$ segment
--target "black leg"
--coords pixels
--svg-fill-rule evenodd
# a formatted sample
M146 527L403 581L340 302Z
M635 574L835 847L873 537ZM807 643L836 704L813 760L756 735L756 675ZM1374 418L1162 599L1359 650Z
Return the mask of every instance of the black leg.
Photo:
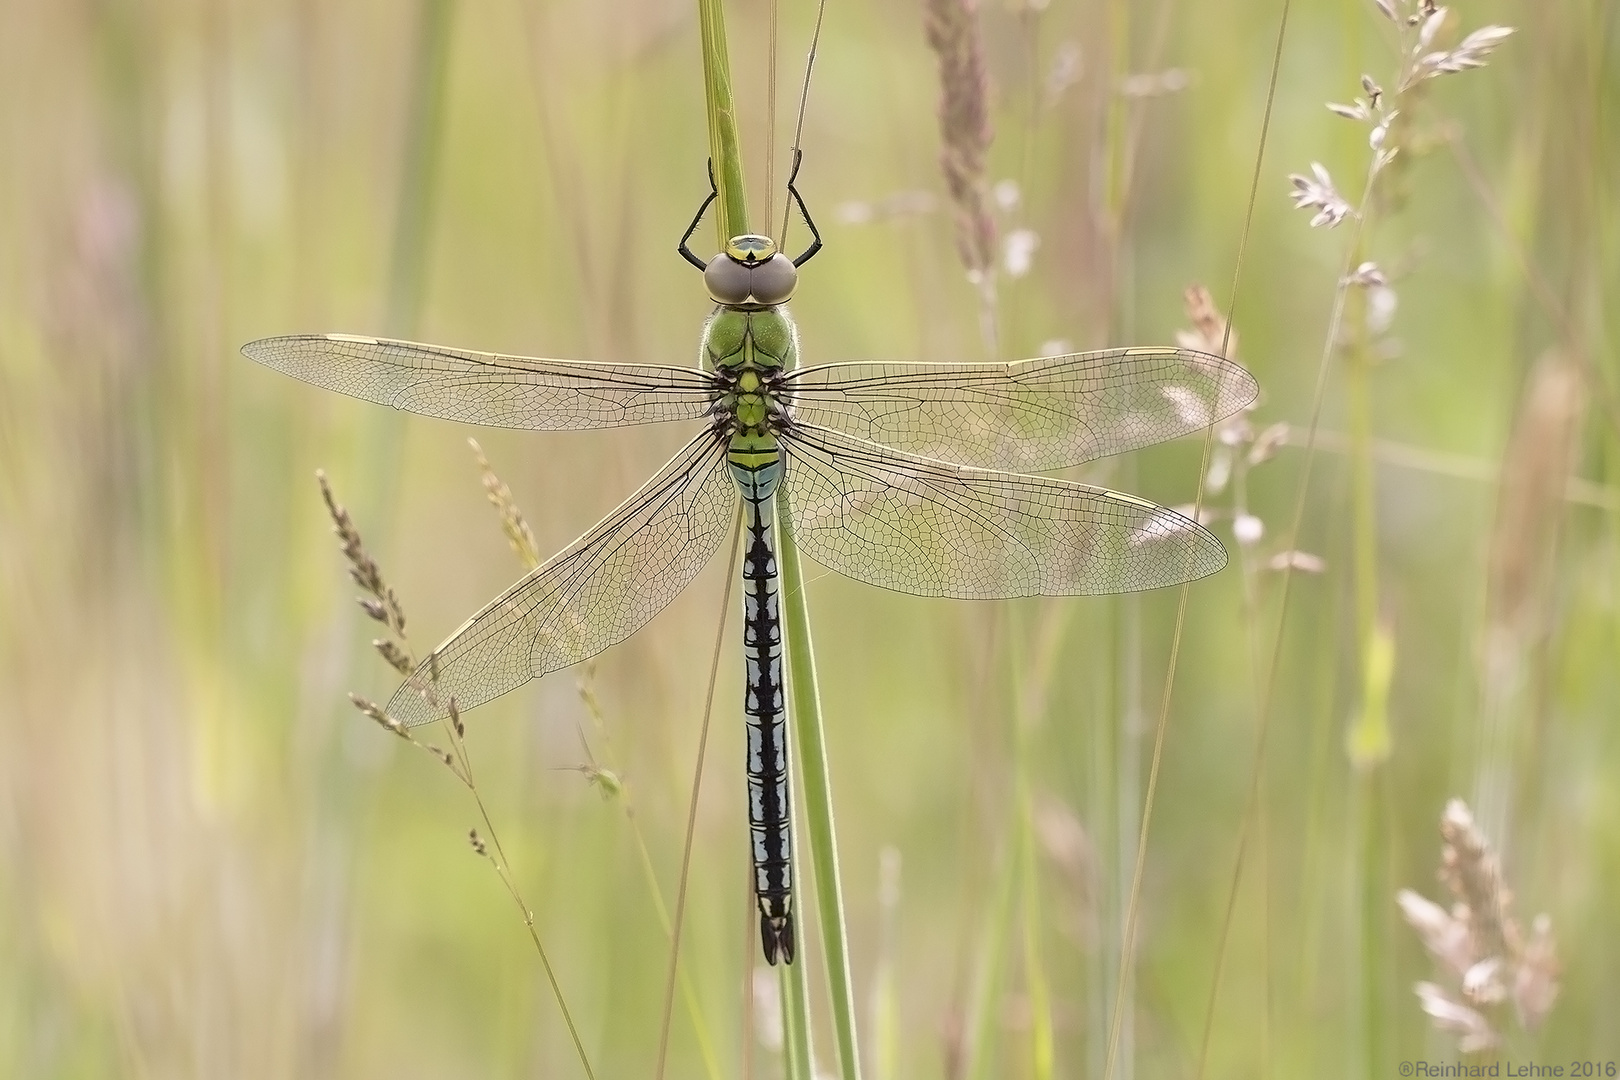
M686 260L701 271L706 270L706 263L693 253L688 246L688 242L697 229L706 211L718 196L711 159L708 168L708 172L711 188L709 195L703 202L688 228L679 242L678 251Z
M824 245L815 225L805 206L804 201L794 185L802 160L802 151L795 148L793 166L787 187L813 237L813 242L809 248L793 260L793 266L798 267L809 261Z

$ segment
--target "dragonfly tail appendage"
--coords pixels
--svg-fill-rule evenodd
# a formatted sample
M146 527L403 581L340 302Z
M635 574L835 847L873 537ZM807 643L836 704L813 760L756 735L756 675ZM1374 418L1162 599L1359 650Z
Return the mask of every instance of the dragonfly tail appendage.
M791 912L783 915L769 915L765 909L765 902L761 900L760 930L763 953L768 963L774 966L779 958L786 964L793 964L795 957L795 937L794 920Z

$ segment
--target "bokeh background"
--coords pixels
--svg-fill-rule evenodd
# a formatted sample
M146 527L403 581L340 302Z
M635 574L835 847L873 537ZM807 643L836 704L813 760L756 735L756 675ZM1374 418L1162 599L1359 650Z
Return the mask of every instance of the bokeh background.
M257 368L236 351L252 337L313 329L384 334L527 354L671 363L691 360L707 301L672 246L704 192L705 135L695 6L682 0L353 0L10 0L0 55L0 1074L22 1077L581 1076L541 966L501 881L467 847L476 807L443 767L356 714L345 692L385 699L395 678L373 653L312 475L324 467L401 597L422 652L519 575L460 428L340 398ZM1367 125L1331 115L1369 73L1393 95L1401 63L1395 27L1368 1L1293 5L1251 228L1245 222L1280 4L984 3L980 16L996 134L985 179L1009 249L998 274L999 355L1174 340L1192 283L1228 305L1241 250L1237 351L1265 388L1249 433L1272 430L1269 458L1235 425L1217 445L1205 504L1234 562L1189 593L1142 885L1119 1076L1390 1075L1402 1059L1456 1057L1411 990L1419 979L1457 988L1401 917L1395 891L1410 887L1441 902L1439 818L1449 798L1467 799L1499 855L1517 920L1550 915L1563 987L1539 1034L1522 1030L1511 1002L1484 1010L1516 1060L1620 1060L1620 637L1617 633L1617 376L1607 317L1619 294L1616 10L1602 0L1477 0L1453 12L1433 48L1489 23L1518 27L1488 63L1403 93L1389 142L1402 148L1360 230L1310 228L1286 178L1318 160L1358 204L1370 155ZM808 567L869 1076L1101 1076L1116 995L1122 923L1179 596L972 604L892 596ZM671 905L726 568L718 561L669 609L587 672L555 674L467 717L481 790L599 1077L652 1074L668 958L652 890ZM828 242L794 300L808 359L980 360L986 351L939 170L938 75L919 2L831 4L809 100L800 184ZM693 996L673 1020L670 1076L773 1076L778 1069L747 884L736 618L726 624L682 954ZM685 435L638 429L602 434L476 433L548 552L560 549L650 475ZM770 5L731 3L731 45L755 212L782 180L812 6L781 4L772 130ZM1174 505L1194 502L1204 444L1194 438L1072 472ZM1341 299L1298 538L1290 536L1323 353ZM1338 288L1341 272L1375 260L1388 286ZM576 766L593 761L624 785L608 798ZM1318 558L1288 580L1271 565L1292 550Z

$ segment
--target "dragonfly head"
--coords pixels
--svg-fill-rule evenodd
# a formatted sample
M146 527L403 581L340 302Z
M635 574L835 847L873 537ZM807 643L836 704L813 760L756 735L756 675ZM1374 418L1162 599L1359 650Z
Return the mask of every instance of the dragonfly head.
M767 236L747 234L730 238L724 251L709 261L704 273L705 283L712 299L721 306L755 309L783 304L792 296L797 282L797 272L791 260L777 250L775 242Z

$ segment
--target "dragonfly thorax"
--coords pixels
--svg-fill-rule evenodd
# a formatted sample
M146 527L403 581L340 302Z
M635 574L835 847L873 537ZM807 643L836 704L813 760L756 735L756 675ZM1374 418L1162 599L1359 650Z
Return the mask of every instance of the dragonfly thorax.
M774 241L765 236L747 234L731 238L725 250L709 261L704 272L705 284L712 299L721 306L751 310L777 306L791 298L797 282L797 271L792 261L777 250Z

